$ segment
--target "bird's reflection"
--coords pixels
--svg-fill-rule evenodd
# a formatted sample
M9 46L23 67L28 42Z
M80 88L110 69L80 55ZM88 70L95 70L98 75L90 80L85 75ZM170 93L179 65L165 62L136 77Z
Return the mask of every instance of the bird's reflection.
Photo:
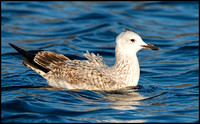
M108 91L101 91L73 90L60 89L56 88L46 87L40 87L38 88L25 88L24 90L18 91L18 98L32 97L40 99L41 99L46 102L40 104L47 104L51 103L53 100L53 104L56 104L60 106L64 109L76 112L91 112L91 113L99 111L101 113L107 113L108 110L118 111L119 110L124 112L128 110L133 112L128 116L133 117L134 117L135 110L139 109L137 105L141 105L141 101L145 99L147 97L145 97L138 92L137 93L138 88L126 88L119 90L106 92ZM120 120L116 119L104 119L100 118L102 119L97 119L97 121L102 122L120 122ZM129 122L143 122L146 120L136 119L131 119L126 121ZM89 120L93 118L91 118L80 118L78 119ZM46 90L43 92L38 92L38 90L40 91L42 90ZM109 111L108 114L104 115L105 116L109 116ZM76 102L73 101L76 100ZM69 100L64 100L67 99ZM115 113L118 114L120 113Z

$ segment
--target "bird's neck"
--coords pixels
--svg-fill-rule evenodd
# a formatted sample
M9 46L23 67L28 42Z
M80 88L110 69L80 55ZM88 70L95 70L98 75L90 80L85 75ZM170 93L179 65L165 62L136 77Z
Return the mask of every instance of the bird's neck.
M116 60L114 65L113 68L119 72L119 77L124 78L123 80L124 80L127 86L136 86L138 84L140 73L140 69L138 59L136 55L136 53L131 55L123 55L123 56L119 54L116 53Z

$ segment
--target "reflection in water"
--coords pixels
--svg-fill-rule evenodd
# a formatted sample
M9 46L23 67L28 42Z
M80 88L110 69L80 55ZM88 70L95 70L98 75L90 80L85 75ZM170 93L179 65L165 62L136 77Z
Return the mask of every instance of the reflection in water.
M144 96L140 94L134 89L125 88L125 89L118 91L111 92L107 94L104 98L114 102L110 103L110 104L114 106L109 106L112 108L122 110L134 110L137 108L133 105L140 105L140 100L143 100L147 97L144 97Z
M98 122L110 122L119 123L126 122L128 123L145 122L145 120L139 119L133 119L135 112L133 111L138 109L138 107L136 106L140 105L140 100L145 100L143 99L147 98L142 95L138 93L136 89L124 88L124 89L116 91L102 92L94 92L96 93L100 95L101 95L102 99L101 97L102 100L97 103L95 99L95 101L87 100L84 98L80 98L85 100L86 101L90 103L97 104L105 104L101 106L103 107L85 107L84 110L89 110L87 111L94 110L105 110L105 115L106 117L103 119L97 119ZM111 115L106 113L108 111L112 111L116 110L124 111L125 112L121 114L126 114L126 111L129 111L129 113L127 117L125 118L130 118L125 121L117 118L118 117L110 119L110 117Z
M99 122L105 122L118 123L141 123L146 121L141 119L139 120L140 119L134 120L124 120L126 121L122 120L118 120L120 119L116 120L112 119L107 120L101 119L103 120L96 120Z
M103 98L113 102L110 102L108 108L117 110L121 110L125 112L128 111L128 116L125 118L130 118L125 121L123 121L119 119L104 119L98 121L107 122L121 123L123 122L130 123L145 122L145 120L141 119L134 119L132 118L136 115L135 114L134 110L140 109L137 106L141 104L140 101L145 99L147 97L145 97L135 90L137 89L124 88L126 89L124 89L120 91L116 91L108 93Z
M35 106L38 106L40 109L40 103L43 102L48 102L49 107L53 107L50 105L53 103L58 105L64 109L69 110L72 112L76 112L80 113L84 112L91 113L96 113L97 111L101 111L105 114L105 118L99 118L97 115L96 119L99 122L119 122L117 123L126 122L145 122L145 120L135 119L137 120L129 118L131 119L129 120L123 121L119 119L115 118L110 119L110 115L106 112L111 110L113 111L117 110L128 111L133 111L133 115L129 114L130 117L134 117L134 110L138 110L137 106L140 105L140 101L145 99L147 97L145 97L137 92L137 89L127 88L121 89L123 90L104 92L103 90L102 92L98 91L78 90L69 90L57 88L53 88L48 86L42 86L44 87L27 88L20 90L22 91L17 91L18 96L17 94L14 99L19 98L28 98L34 100ZM78 117L80 118L75 117L76 119L81 120L90 120L93 118L89 117ZM59 90L59 95L58 93L56 97L55 93L54 95L56 98L51 97L52 93L54 93L58 92ZM43 88L44 92L37 92L37 90L42 90ZM40 111L44 111L41 108ZM72 101L67 101L69 99ZM80 106L85 106L83 107ZM50 114L52 113L47 113Z

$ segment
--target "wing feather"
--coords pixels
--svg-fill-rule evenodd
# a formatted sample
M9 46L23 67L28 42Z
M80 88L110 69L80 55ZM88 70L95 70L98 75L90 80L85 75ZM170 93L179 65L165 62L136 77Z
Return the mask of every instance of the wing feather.
M90 65L97 67L108 67L103 61L103 57L98 54L97 55L97 56L93 53L90 54L87 50L85 54L84 53L85 57L89 60L86 62L90 63Z
M47 51L40 51L42 52L38 52L34 58L34 62L38 64L43 67L48 68L46 69L50 69L50 65L52 64L56 64L58 62L71 61L69 58L61 54L57 54L53 52Z

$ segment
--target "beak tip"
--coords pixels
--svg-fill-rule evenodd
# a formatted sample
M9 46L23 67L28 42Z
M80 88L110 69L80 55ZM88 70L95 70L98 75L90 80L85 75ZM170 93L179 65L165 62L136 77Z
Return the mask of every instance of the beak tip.
M157 47L153 50L160 51L158 47Z
M146 45L142 45L143 48L153 50L159 51L159 48L154 45L146 43L148 44Z

